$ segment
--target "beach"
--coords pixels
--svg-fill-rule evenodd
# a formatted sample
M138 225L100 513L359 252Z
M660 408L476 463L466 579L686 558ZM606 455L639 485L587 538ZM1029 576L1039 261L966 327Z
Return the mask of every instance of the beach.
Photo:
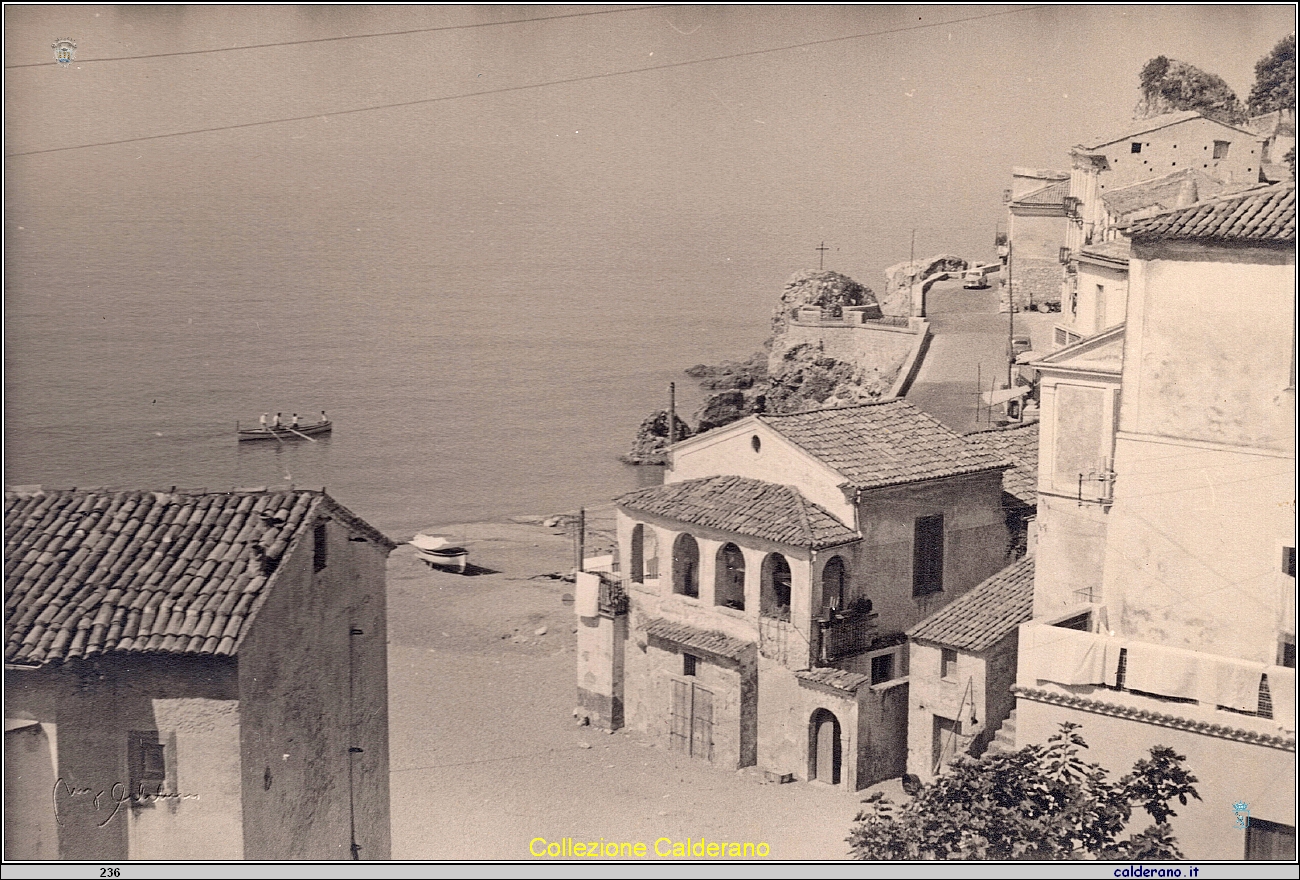
M546 859L530 854L562 840L644 842L647 861L672 848L662 840L767 843L770 859L846 859L845 838L866 791L854 793L816 783L768 784L759 769L730 770L686 757L627 729L609 733L576 721L575 618L571 602L572 584L553 575L572 571L575 547L570 529L542 525L550 516L431 526L421 531L447 536L470 549L468 575L430 569L405 545L392 552L388 566L389 676L392 851L394 859ZM614 510L607 504L588 509L587 556L608 552Z

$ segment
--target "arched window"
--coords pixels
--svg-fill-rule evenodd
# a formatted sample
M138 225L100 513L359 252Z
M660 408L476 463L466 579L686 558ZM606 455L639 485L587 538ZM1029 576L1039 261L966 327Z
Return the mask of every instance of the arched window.
M743 553L735 544L727 543L722 546L718 552L715 569L715 604L740 610L744 610L745 562Z
M630 572L631 580L636 583L643 583L647 580L656 580L658 576L658 557L656 533L653 528L638 523L632 530Z
M691 535L683 533L676 539L673 549L673 589L675 593L693 597L699 597L699 552L697 543Z
M842 557L836 555L826 562L822 574L822 607L824 615L836 611L842 611L845 607L845 595L847 584L847 572Z
M764 559L761 577L760 613L766 616L786 620L790 620L791 590L792 577L790 568L784 556L778 553L771 553Z

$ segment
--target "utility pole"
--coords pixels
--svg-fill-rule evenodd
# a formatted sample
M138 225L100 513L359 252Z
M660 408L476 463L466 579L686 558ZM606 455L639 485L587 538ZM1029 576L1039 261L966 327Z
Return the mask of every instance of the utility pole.
M1008 242L1007 282L1008 296L1008 316L1007 369L1007 389L1013 387L1012 377L1014 360L1013 345L1015 304L1014 299L1014 289L1012 279L1012 256L1010 240Z
M911 244L909 260L909 315L917 317L923 317L923 315L916 315L914 290L917 271L915 260L915 245L916 231L914 227L911 236Z
M675 424L676 420L675 411L675 382L670 382L669 392L668 431L668 444L670 448L675 442Z

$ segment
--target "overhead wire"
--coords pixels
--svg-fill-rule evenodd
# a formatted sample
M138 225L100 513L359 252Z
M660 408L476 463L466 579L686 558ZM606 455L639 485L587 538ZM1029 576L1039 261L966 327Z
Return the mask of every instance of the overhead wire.
M702 58L557 79L538 83L532 83L419 99L242 123L238 123L105 141L7 153L5 158L48 154L232 130L417 106L471 98L513 93L665 70L751 57L853 40L940 27L1050 8L1043 6L1033 6L987 13L930 23L925 23L780 46L719 55Z

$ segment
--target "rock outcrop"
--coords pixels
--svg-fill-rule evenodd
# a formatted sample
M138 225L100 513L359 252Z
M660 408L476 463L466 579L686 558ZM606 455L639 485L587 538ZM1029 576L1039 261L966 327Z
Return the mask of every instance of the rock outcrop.
M665 410L661 410L647 417L639 427L630 452L621 458L625 463L641 465L646 464L664 464L669 438L669 413ZM675 417L674 422L676 426L675 439L679 441L690 437L692 432L689 426L679 417Z
M932 283L936 276L946 273L960 273L969 267L967 261L952 254L940 254L924 260L902 262L885 269L886 287L880 299L880 307L885 315L908 318L912 313L912 291L914 287L923 290L928 282Z
M726 361L717 365L698 364L687 369L686 374L698 380L703 389L717 391L744 390L767 382L768 354L764 351L758 351L743 361Z
M844 306L879 306L872 290L849 277L830 270L798 272L785 286L779 303L773 313L772 324L773 341L777 340L784 333L787 323L793 319L799 308L806 306L815 306L823 309L832 317L840 317ZM880 317L869 312L867 317Z

